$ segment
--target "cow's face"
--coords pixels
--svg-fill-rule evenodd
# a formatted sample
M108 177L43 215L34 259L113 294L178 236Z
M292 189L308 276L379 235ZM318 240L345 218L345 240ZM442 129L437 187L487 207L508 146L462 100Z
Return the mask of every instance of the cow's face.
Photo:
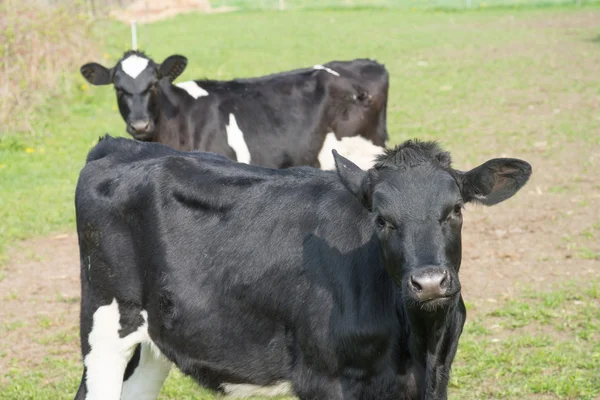
M342 182L372 214L373 227L381 243L382 256L387 270L394 281L401 289L405 305L429 311L441 309L457 301L461 289L458 274L461 261L461 242L462 212L464 204L474 201L491 206L511 197L526 183L531 173L531 167L527 162L515 159L493 159L468 172L457 171L451 168L449 154L440 150L436 143L409 141L379 157L377 165L365 172L346 159L334 153L338 173Z
M160 113L160 103L158 82L162 79L167 79L170 83L177 78L186 67L187 60L184 56L175 55L168 57L162 64L158 64L140 52L129 51L125 54L115 67L108 69L96 63L88 63L81 67L81 74L93 85L106 85L112 83L116 91L118 107L127 127L127 132L139 140L150 141L154 139L157 123Z
M339 140L344 137L361 136L370 140L376 145L384 147L388 138L386 123L386 117L388 90L388 74L383 66L373 62L358 61L353 62L334 62L326 64L329 74L322 75L327 81L327 87L329 98L329 122L330 128Z

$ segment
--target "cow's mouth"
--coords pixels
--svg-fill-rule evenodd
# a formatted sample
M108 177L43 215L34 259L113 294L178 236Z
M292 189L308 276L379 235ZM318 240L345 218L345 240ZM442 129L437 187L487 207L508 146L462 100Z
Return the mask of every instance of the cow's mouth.
M456 298L456 297L460 295L460 290L453 293L438 297L417 302L419 308L425 311L432 311L448 307Z
M134 139L141 141L150 141L153 139L154 133L153 131L137 131L132 128L128 127L127 131L129 132Z

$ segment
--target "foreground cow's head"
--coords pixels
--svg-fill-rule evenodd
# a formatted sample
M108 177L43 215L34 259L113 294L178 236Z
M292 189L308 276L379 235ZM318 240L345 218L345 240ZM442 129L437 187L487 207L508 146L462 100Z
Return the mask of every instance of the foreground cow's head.
M358 59L351 61L334 61L314 68L324 70L321 76L326 82L327 91L330 98L329 111L329 120L330 128L339 140L344 137L362 136L370 140L377 145L383 147L388 138L386 123L386 116L389 81L389 77L387 71L383 65L371 60L363 59Z
M465 173L451 168L450 154L442 151L435 142L409 141L378 157L376 165L366 172L333 151L339 177L347 189L372 213L374 226L382 246L382 257L388 272L401 289L406 306L417 306L424 310L434 310L455 303L461 290L458 275L461 259L461 244L462 210L465 203L474 202L490 206L510 198L528 181L532 168L526 161L505 158L493 159Z
M103 85L114 84L117 96L118 106L121 114L127 125L127 132L137 139L142 140L151 140L154 135L157 120L159 115L158 82L164 78L172 82L183 72L187 64L187 59L179 55L173 55L164 60L162 64L157 64L141 52L135 51L128 51L123 57L113 68L108 68L96 63L89 63L82 66L80 70L84 78L93 85Z

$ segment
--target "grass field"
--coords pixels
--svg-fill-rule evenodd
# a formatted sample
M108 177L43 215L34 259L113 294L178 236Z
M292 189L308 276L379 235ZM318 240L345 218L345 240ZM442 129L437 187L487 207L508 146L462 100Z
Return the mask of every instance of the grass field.
M392 144L413 137L440 140L453 154L458 168L466 168L503 154L531 160L535 176L522 194L494 211L473 208L470 230L465 226L465 296L471 310L451 380L451 399L508 398L569 398L596 399L600 394L600 239L600 218L594 208L600 196L597 168L600 161L600 83L597 72L600 61L600 9L583 7L534 10L492 10L473 12L409 12L393 10L299 11L204 15L191 14L139 28L139 43L157 62L174 53L186 54L190 64L179 81L203 77L222 79L260 75L340 59L371 57L385 64L392 76L387 121ZM80 374L76 324L78 296L66 297L51 288L46 296L31 299L10 280L20 265L33 261L50 273L55 266L53 252L40 256L35 245L13 246L19 240L74 230L73 190L87 151L101 134L126 135L111 88L90 86L73 70L78 89L50 100L35 116L34 133L0 135L0 253L5 268L0 267L0 300L5 311L0 330L0 399L72 399ZM104 64L111 67L129 45L129 28L110 22L99 22L95 30L104 43ZM174 372L163 390L161 399L213 399L212 395L197 388L192 382ZM24 305L40 309L49 305L51 313L20 315Z

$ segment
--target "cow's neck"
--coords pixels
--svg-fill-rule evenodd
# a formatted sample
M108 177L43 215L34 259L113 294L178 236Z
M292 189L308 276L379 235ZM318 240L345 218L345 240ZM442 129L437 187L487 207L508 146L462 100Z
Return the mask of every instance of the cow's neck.
M419 362L425 365L428 354L437 352L435 346L439 344L448 330L450 330L456 321L458 304L452 304L450 308L431 312L426 312L418 307L406 309L406 314L409 322L411 355Z
M450 366L455 355L460 335L465 321L466 313L462 297L455 302L448 309L430 313L426 313L418 308L405 310L409 324L409 352L413 363L419 365L425 373L420 378L420 387L424 398L446 398L445 392L450 371Z
M189 95L179 93L171 89L171 84L166 82L162 82L159 86L159 104L158 108L159 112L157 123L157 133L155 136L155 141L183 151L190 151L195 149L194 144L191 137L188 133L186 119L181 117L185 114L183 109L187 103L185 97Z

